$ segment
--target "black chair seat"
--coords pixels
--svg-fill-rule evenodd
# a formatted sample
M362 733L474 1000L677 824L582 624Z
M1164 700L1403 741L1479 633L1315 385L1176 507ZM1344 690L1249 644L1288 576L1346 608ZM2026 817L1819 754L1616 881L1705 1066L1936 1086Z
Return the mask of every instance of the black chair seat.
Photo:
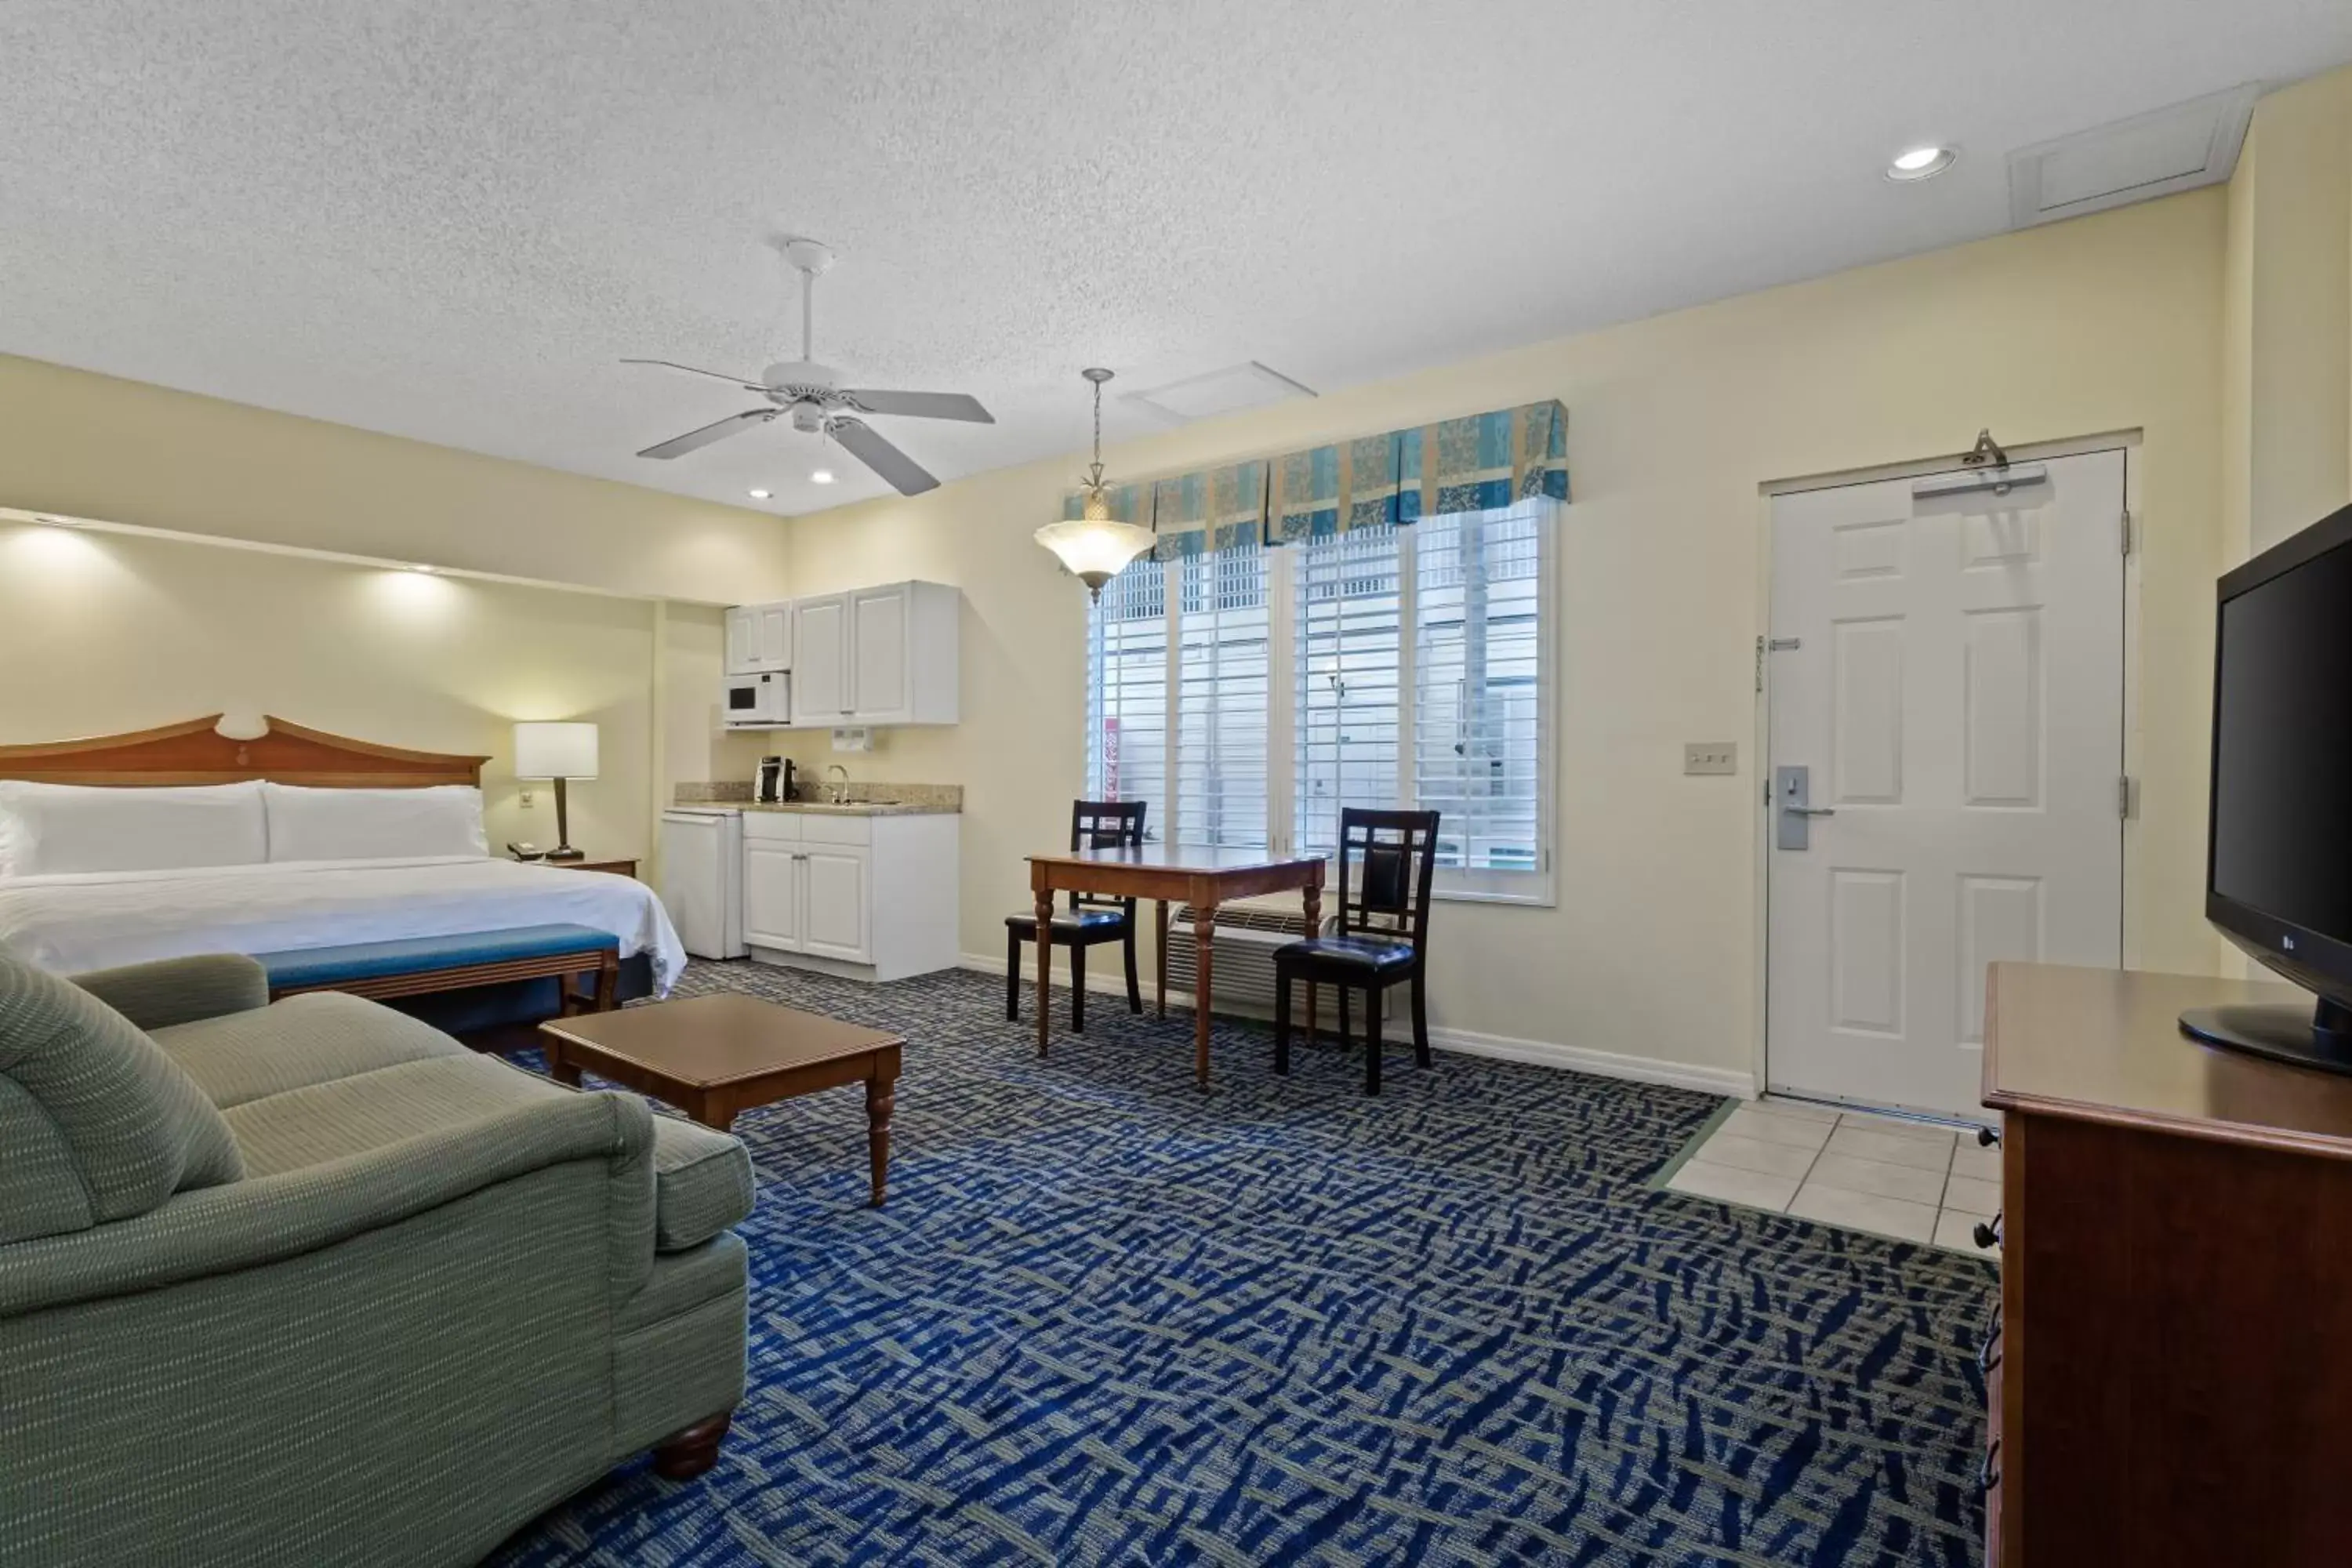
M1126 910L1116 908L1082 906L1076 910L1056 910L1050 924L1055 932L1076 931L1118 931L1129 924ZM1010 930L1034 933L1036 923L1034 912L1008 915L1005 923Z
M1411 969L1416 950L1411 942L1357 934L1321 936L1290 942L1276 950L1273 959L1277 967L1374 974Z

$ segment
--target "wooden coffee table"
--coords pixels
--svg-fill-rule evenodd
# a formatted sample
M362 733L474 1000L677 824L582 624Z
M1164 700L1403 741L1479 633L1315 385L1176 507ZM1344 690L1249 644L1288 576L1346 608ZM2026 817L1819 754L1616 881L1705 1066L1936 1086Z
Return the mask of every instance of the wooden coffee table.
M614 1012L548 1021L539 1026L551 1078L576 1086L583 1069L676 1106L699 1122L726 1131L739 1111L861 1080L865 1085L870 1150L872 1205L884 1203L895 1083L901 1068L902 1038L736 993L651 1003Z

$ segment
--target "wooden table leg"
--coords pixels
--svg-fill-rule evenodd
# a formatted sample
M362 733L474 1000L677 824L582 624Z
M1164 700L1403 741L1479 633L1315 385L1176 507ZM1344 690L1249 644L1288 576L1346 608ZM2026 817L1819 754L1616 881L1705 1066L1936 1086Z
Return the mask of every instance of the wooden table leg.
M1164 900L1156 900L1155 904L1157 940L1156 1007L1158 1016L1164 1019L1167 1010L1168 970L1167 947L1170 925L1169 903Z
M578 1088L581 1082L581 1070L564 1058L561 1037L543 1033L539 1037L545 1057L549 1079L556 1082Z
M1051 884L1042 866L1033 872L1034 913L1035 920L1037 1010L1037 1051L1040 1058L1047 1055L1050 1026L1050 975L1052 958L1052 925L1053 903Z
M1196 936L1195 1032L1196 1083L1203 1092L1210 1088L1211 1013L1213 994L1213 931L1218 907L1213 902L1202 899L1197 891L1192 904Z
M889 1131L895 1100L895 1081L877 1076L866 1080L866 1111L869 1127L869 1152L871 1180L870 1206L884 1206L889 1153Z

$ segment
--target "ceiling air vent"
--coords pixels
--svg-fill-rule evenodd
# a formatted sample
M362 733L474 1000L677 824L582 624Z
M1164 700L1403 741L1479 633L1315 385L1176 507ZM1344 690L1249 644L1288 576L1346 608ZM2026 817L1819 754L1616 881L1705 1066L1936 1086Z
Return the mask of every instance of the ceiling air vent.
M2025 227L2142 201L2226 180L2234 168L2260 85L2250 84L2014 152L2009 157L2013 227Z
M1165 419L1179 423L1231 414L1297 397L1316 395L1311 389L1258 363L1249 363L1201 374L1157 387L1127 394L1127 400Z

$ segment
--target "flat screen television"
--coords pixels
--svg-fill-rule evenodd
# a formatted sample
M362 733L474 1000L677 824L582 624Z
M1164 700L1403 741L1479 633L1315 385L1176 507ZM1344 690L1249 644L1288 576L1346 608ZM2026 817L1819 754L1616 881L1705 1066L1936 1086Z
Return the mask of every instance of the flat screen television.
M2235 944L2284 977L2318 994L2316 1006L2242 1005L2191 1010L2179 1020L2184 1032L2205 1042L2352 1074L2352 507L2346 507L2223 575L2219 582L2206 910L2208 916Z

